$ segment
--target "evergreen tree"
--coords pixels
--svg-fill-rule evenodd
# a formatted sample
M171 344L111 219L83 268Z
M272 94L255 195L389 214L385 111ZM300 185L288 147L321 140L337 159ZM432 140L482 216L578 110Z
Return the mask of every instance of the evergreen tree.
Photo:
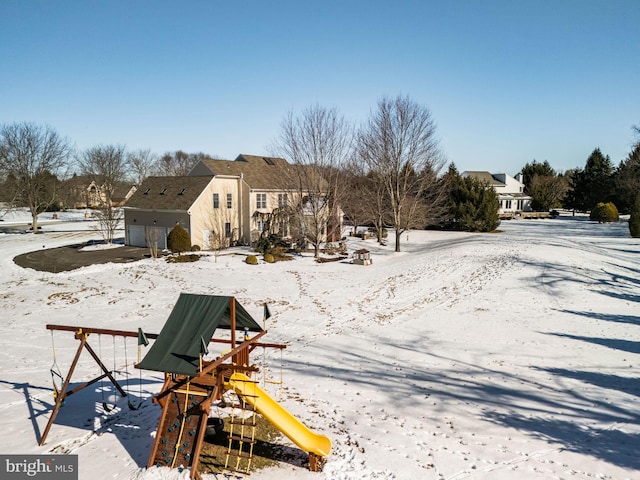
M531 187L535 176L542 177L556 177L556 172L550 165L546 159L542 164L538 162L534 159L532 163L525 164L520 173L523 175L523 182L525 186L525 192L531 195Z
M456 199L459 195L461 188L462 178L457 169L454 163L451 163L446 173L442 176L441 181L442 187L446 193L445 207L446 211L440 224L441 227L446 230L461 230L457 217L456 219Z
M640 143L637 143L625 160L621 161L614 175L615 201L621 213L629 213L633 207L636 196L640 190Z
M589 211L595 207L598 203L609 201L613 196L613 175L614 171L613 166L609 157L603 155L598 147L591 154L587 160L584 169L576 169L572 177L572 188L568 196L568 203L567 207L582 211Z
M450 185L451 226L458 230L481 232L489 232L495 230L500 223L498 215L499 207L498 195L493 188L473 177L464 177L456 176L457 171L450 169L448 173Z
M191 241L189 233L185 229L179 225L176 225L170 232L167 239L167 245L170 250L175 253L180 253L191 250Z
M636 197L631 213L629 221L629 228L631 236L635 238L640 238L640 193Z

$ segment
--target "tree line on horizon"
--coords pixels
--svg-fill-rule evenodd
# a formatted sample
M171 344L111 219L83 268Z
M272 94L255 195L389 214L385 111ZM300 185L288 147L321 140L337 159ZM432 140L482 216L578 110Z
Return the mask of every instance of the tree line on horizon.
M270 146L272 156L279 156L304 169L296 169L300 191L305 196L305 210L315 212L318 219L332 217L339 205L351 225L370 225L381 243L388 227L395 231L395 251L401 251L401 234L412 229L437 228L476 231L493 231L499 224L499 201L494 189L471 177L462 177L452 162L445 172L446 159L440 147L435 122L429 109L406 96L383 97L361 125L352 125L336 109L314 105L297 114L289 112L282 121L279 135ZM68 140L51 127L26 122L0 125L0 202L9 207L17 205L30 208L35 232L38 213L57 207L60 202L60 189L72 175L84 175L105 189L105 205L100 211L106 222L114 228L119 220L112 207L111 197L118 183L127 182L138 185L148 176L185 176L197 162L210 156L203 153L189 153L179 150L158 156L147 150L128 151L124 145L99 145L76 153ZM526 193L532 197L532 208L537 211L563 208L588 212L601 202L613 202L622 213L631 213L640 193L640 127L633 127L637 140L628 156L616 166L596 147L583 166L561 173L555 171L547 161L526 163L522 169Z

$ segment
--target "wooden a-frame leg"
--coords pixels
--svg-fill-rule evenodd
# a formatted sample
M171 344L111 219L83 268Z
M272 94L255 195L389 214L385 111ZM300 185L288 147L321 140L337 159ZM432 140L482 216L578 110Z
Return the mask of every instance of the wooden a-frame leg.
M69 385L72 374L75 369L81 353L86 344L86 336L82 335L80 339L80 344L62 386L56 397L56 403L50 417L39 443L40 446L44 445L47 436L52 425L65 398L67 389Z
M118 383L112 375L112 374L106 367L102 362L98 356L88 343L85 342L84 346L109 379L123 397L127 397L127 394Z

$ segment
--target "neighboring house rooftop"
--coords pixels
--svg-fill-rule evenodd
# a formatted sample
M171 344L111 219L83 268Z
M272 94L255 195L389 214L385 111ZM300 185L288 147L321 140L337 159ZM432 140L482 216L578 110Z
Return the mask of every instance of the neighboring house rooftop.
M467 176L475 178L482 182L487 183L495 188L498 187L504 187L505 183L493 176L490 172L486 171L466 171L462 173L462 176Z
M158 210L179 210L186 211L192 206L198 197L212 180L213 176L190 176L147 177L131 197L127 203L127 207L143 209Z

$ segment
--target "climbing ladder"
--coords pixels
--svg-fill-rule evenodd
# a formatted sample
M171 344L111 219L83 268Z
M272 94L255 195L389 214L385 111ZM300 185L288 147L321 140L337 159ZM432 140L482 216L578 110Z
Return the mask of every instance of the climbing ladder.
M209 412L212 389L208 389L182 382L174 385L163 398L161 402L163 409L158 426L155 443L147 467L158 466L164 466L181 469L186 468L191 468L191 478L199 477L197 466L204 436Z
M229 423L228 445L225 463L225 470L228 471L249 474L253 457L254 446L256 442L256 438L257 416L256 409L247 403L244 397L238 397L239 403L232 403L232 414ZM234 414L239 408L239 415ZM234 441L238 446L234 449Z

